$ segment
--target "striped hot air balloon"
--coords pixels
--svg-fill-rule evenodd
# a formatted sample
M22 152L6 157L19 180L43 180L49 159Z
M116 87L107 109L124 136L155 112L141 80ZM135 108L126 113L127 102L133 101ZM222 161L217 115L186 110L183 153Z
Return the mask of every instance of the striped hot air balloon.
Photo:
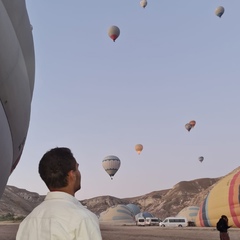
M111 178L112 180L113 178L113 177L116 173L120 167L121 163L120 159L116 156L112 155L108 155L110 156L107 156L103 159L102 164L102 165L104 169L109 175Z
M240 201L239 197L240 195L240 169L239 167L219 180L210 191L201 205L198 214L196 218L196 226L205 227L215 227L219 219L223 214L228 216L229 224L230 226L240 228L240 213L239 209Z

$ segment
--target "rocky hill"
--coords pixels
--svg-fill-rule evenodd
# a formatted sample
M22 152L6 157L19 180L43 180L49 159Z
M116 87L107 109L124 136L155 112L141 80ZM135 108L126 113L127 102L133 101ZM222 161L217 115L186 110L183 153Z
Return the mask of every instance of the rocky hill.
M0 201L0 220L6 220L14 218L20 218L25 216L35 207L40 203L43 201L44 197L36 193L30 192L24 189L20 189L16 187L12 186L6 186L5 190Z
M98 215L111 206L119 204L126 204L133 203L139 206L142 211L146 211L151 213L157 217L162 218L162 219L168 216L174 216L185 207L193 205L200 206L200 205L210 190L220 178L205 178L189 181L182 181L176 184L173 188L164 190L156 191L140 196L129 198L124 198L122 199L111 196L101 196L81 201L83 205L87 206L93 212ZM42 202L45 196L42 196L37 193L32 192L12 186L7 186L0 201L0 220L22 218L28 214L35 206Z
M119 204L124 204L133 203L139 206L142 211L146 211L151 213L157 217L162 219L169 216L174 216L185 207L194 205L199 207L200 205L214 185L221 178L204 178L190 181L183 181L178 183L171 189L156 191L140 196L131 198L127 198L121 199L109 196L104 196L88 199L81 201L83 205L86 205L90 210L94 212L98 215L103 211L105 211L108 207Z

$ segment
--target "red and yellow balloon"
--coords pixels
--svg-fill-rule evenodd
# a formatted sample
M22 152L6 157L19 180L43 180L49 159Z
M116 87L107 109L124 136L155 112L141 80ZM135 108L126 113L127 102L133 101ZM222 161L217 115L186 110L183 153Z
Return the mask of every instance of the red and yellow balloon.
M240 228L240 172L240 168L238 168L223 178L215 185L206 198L202 204L196 218L196 226L206 227L215 226L221 215L226 215L229 220L228 225L233 225L231 226Z

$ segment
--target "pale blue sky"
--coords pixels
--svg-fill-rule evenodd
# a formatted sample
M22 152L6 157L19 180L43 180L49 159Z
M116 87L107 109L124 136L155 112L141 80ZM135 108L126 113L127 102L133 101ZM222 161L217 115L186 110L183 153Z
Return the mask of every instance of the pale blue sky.
M79 200L104 195L110 195L121 198L138 196L157 190L170 188L180 181L208 177L216 177L223 176L239 166L240 148L240 115L239 111L240 47L239 16L240 0L227 1L191 0L172 1L168 0L149 0L146 9L141 8L138 0L104 1L26 0L34 37L36 60L36 74L30 126L24 152L18 166L9 178L8 184L46 195L47 189L38 175L38 163L43 154L52 147L61 146L70 147L79 163L82 176L82 189L76 195ZM121 161L121 166L112 181L102 167L102 159L108 155L117 155ZM107 30L112 25L117 25L122 33L115 43L108 37ZM220 5L225 6L225 12L221 19L214 15L214 10ZM191 120L196 120L197 124L190 133L185 130L184 125ZM138 156L133 147L138 143L144 144L144 151ZM198 156L206 157L202 164L198 160Z

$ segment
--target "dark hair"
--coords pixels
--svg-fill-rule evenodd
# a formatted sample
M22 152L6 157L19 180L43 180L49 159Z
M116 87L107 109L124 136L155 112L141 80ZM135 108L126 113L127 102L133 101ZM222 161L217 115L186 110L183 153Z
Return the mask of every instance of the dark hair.
M44 181L48 188L56 189L57 188L61 188L67 186L68 183L67 178L69 171L74 170L76 170L76 161L70 149L68 148L63 147L59 148L58 147L50 150L44 154L39 163L39 167L38 170L41 177L43 181Z

